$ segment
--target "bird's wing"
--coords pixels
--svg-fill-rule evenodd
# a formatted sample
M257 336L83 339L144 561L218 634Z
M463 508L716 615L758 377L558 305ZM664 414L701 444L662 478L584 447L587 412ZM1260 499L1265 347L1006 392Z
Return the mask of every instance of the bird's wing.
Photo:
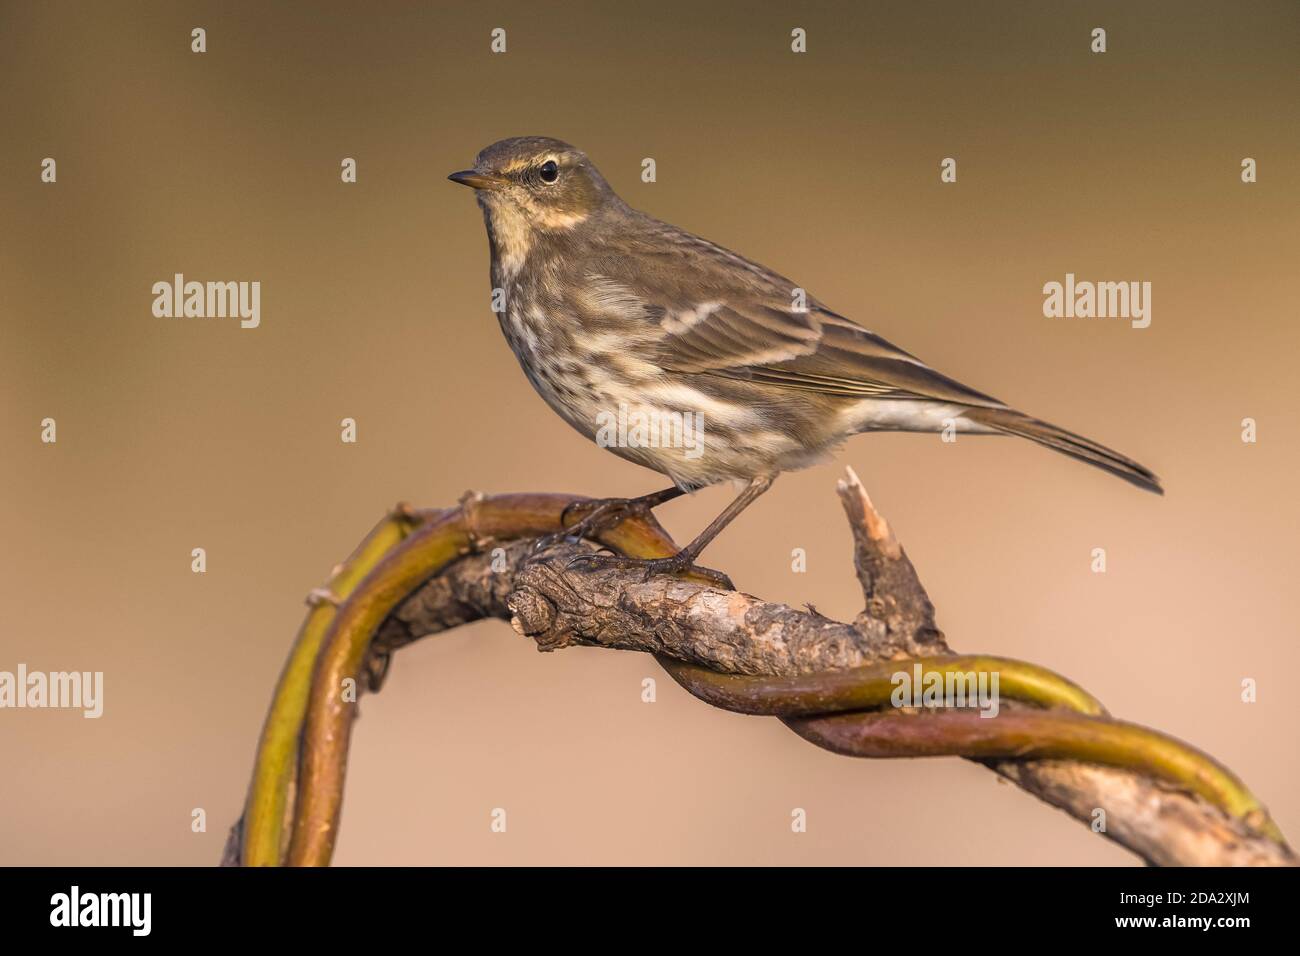
M642 315L659 325L651 342L654 361L664 369L742 379L777 387L854 398L895 398L929 400L999 408L1002 403L931 369L915 357L846 318L826 309L792 282L728 250L672 227L663 227L632 256L602 263L602 271L640 302Z
M802 389L849 398L894 398L928 400L989 407L1003 407L1003 403L940 373L878 335L835 313L823 310L820 315L822 334L815 350L779 363L758 365L731 371L734 375L758 382L787 388Z
M655 361L662 367L681 372L723 372L775 365L814 354L820 346L824 333L820 316L813 310L794 311L778 303L733 296L701 302L679 302L665 307L658 323L662 332L655 343Z

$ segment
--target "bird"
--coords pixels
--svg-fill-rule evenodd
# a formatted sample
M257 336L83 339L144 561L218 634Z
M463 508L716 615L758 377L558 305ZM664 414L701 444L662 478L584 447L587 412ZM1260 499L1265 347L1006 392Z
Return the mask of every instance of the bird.
M820 302L801 286L753 260L633 208L620 198L584 152L554 137L522 136L497 141L478 152L472 168L450 174L451 181L474 189L487 228L494 306L502 331L531 385L559 416L584 436L671 479L671 487L641 497L593 499L571 531L577 537L706 486L739 480L744 489L694 540L667 559L611 559L656 573L694 570L703 549L783 472L825 461L853 434L880 431L941 432L1019 436L1116 475L1142 489L1164 494L1158 477L1138 462L1087 438L1029 416L928 366L918 358Z

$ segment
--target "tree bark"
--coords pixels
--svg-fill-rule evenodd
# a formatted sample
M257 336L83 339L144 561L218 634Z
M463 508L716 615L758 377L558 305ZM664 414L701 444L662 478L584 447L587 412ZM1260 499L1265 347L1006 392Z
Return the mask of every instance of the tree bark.
M887 661L953 654L935 623L934 607L901 546L851 471L838 490L855 537L854 561L867 605L852 624L682 578L657 576L645 581L639 569L587 566L572 559L590 552L584 544L565 540L539 549L535 540L499 541L474 535L476 550L432 577L388 616L375 636L366 668L376 689L393 651L412 641L481 618L503 618L545 652L576 644L653 653L682 685L707 699L701 681L708 673L804 680L814 693L828 674ZM1089 825L1104 811L1105 836L1158 865L1296 865L1296 857L1280 838L1265 835L1273 825L1262 808L1238 820L1200 796L1135 771L1075 760L974 758L1015 785ZM987 728L950 714L941 721L924 713L875 721L865 714L794 715L787 711L782 719L801 736L836 752L876 756L954 752L965 727L982 732ZM1067 737L1115 727L1118 722L1073 714L1058 721ZM1005 701L1011 717L1002 727L1012 734L1044 711ZM1032 756L1054 752L1030 736L1019 751ZM732 694L719 677L721 698ZM472 501L466 512L472 526Z

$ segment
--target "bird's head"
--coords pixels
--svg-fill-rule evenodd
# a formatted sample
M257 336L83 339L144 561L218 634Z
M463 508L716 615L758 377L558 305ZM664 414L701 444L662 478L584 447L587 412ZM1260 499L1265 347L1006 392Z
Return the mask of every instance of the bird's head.
M476 158L474 168L450 174L449 180L473 188L494 231L528 235L573 229L610 204L620 204L618 198L584 153L568 144L554 138L530 136L501 140L482 150Z

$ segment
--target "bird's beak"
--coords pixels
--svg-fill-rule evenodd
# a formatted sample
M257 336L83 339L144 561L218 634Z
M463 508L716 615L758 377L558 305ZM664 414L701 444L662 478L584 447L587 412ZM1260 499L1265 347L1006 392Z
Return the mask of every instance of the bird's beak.
M481 173L474 170L463 170L449 175L448 179L453 182L476 189L497 189L502 187L510 181L505 178L491 174Z

